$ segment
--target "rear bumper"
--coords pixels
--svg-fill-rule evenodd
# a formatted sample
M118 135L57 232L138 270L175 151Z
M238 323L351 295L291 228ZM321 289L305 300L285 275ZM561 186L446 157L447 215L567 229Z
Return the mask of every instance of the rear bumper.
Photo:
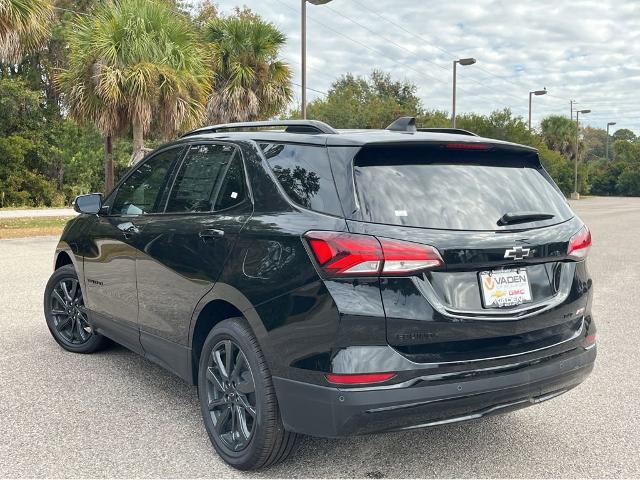
M592 370L596 355L595 347L569 354L512 372L496 374L463 381L438 382L418 380L415 384L392 388L386 386L363 389L344 389L321 386L275 377L274 382L285 428L291 431L321 437L339 437L384 431L409 429L469 420L493 414L502 413L535 404L561 394L576 386L584 380Z

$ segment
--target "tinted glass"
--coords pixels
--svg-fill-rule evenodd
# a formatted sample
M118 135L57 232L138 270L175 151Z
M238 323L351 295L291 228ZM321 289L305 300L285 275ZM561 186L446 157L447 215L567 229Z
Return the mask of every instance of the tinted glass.
M555 224L571 218L572 214L563 197L530 158L487 152L468 152L442 153L423 149L422 154L388 150L383 154L357 156L354 169L356 185L361 209L365 220L379 223L441 229L466 230L489 230L512 229L513 225L504 226L498 225L498 220L506 213L536 212L554 215L552 219L532 221L518 224L518 228Z
M214 206L214 210L223 210L234 206L244 201L246 197L246 184L241 156L237 153L233 158L229 167L225 175Z
M327 148L311 146L276 144L262 144L261 146L271 168L283 188L292 201L303 207L320 212L341 216L343 215L329 163Z
M217 193L220 189L226 172L236 151L234 147L229 145L200 145L191 147L176 177L165 212L204 212L213 210L213 206Z
M166 177L172 163L181 152L183 148L174 148L162 152L147 160L130 175L119 188L113 203L111 214L118 214L134 215L146 213L153 213L163 210L158 203L165 184Z

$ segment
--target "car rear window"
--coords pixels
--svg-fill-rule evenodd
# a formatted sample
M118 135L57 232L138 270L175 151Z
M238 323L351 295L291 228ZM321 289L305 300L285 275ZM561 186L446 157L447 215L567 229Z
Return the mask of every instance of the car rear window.
M564 198L543 169L539 165L536 152L508 153L490 150L481 151L448 150L443 147L418 148L376 147L362 149L354 161L354 178L363 221L395 225L452 230L496 230L551 225L565 221L573 215ZM554 218L521 222L516 225L501 225L499 221L506 213L519 214L528 212L550 214Z
M326 148L314 146L289 144L264 143L260 145L270 167L281 185L291 200L301 206L316 211L342 217L343 213L330 167L328 154Z

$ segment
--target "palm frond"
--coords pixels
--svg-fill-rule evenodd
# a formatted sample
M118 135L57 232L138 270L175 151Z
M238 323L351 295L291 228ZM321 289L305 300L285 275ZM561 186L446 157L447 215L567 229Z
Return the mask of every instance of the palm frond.
M49 36L53 17L53 7L50 0L0 0L0 62L18 62L24 53L35 50L40 47Z
M207 106L207 114L209 122L244 121L270 117L283 111L292 98L291 81L292 74L289 66L277 58L280 49L286 41L286 37L272 24L255 17L234 16L225 18L214 18L205 27L205 38L208 43L215 73L210 80L212 87Z

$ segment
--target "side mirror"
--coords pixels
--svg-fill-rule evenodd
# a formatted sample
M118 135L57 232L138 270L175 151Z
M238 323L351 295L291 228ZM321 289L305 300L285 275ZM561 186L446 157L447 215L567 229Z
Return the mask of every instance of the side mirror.
M79 213L90 214L97 214L100 212L102 205L102 194L98 193L92 193L88 194L82 195L76 197L73 203L74 210Z

